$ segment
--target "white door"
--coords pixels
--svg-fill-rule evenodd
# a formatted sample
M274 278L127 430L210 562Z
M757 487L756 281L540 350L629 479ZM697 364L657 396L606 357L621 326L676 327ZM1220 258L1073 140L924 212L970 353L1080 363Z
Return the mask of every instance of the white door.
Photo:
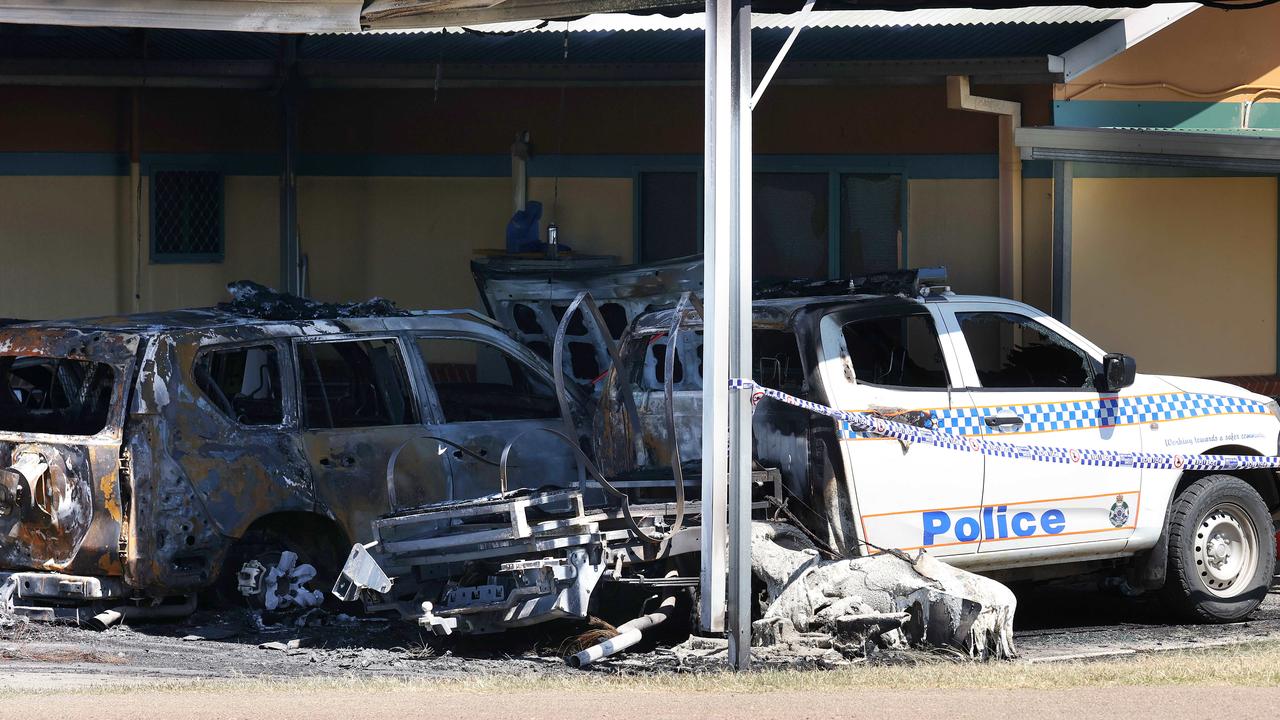
M938 413L969 402L966 394L951 387L958 375L950 336L940 332L935 318L924 304L895 300L833 313L822 319L823 361L821 367L824 387L831 389L830 403L839 409L874 412L905 422L931 426ZM879 548L917 549L925 547L938 556L963 556L977 552L977 538L957 539L950 517L958 509L979 507L982 495L983 457L975 453L961 453L923 444L905 445L896 440L868 436L842 429L840 434L844 461L849 478L855 524L869 553Z
M1025 305L997 302L947 303L942 310L943 320L955 337L962 375L974 407L957 413L949 422L959 432L1018 445L1051 446L1067 450L1068 462L1052 463L1012 457L987 456L982 511L972 520L981 532L980 554L1002 553L1012 560L1058 555L1096 556L1120 551L1135 527L1141 506L1141 470L1081 465L1072 450L1096 449L1134 452L1142 450L1142 426L1125 422L1125 398L1151 391L1134 385L1118 394L1101 392L1096 380L1102 371L1102 352L1065 326ZM1000 564L999 554L978 562Z

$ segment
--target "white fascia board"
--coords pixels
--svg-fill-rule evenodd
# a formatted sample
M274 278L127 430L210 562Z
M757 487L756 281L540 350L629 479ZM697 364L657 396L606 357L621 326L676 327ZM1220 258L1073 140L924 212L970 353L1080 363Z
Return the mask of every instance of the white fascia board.
M277 33L318 33L359 31L362 0L0 0L0 23L114 27L158 28Z
M1202 6L1198 3L1155 4L1139 9L1105 30L1062 54L1064 81L1068 82L1181 19Z

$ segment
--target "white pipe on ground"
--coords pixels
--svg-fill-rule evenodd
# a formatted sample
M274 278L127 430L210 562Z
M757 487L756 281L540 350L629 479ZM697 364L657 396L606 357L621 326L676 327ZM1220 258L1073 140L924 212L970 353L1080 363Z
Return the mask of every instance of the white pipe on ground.
M673 595L663 600L657 611L642 616L617 627L618 635L566 658L566 662L571 666L577 668L584 668L597 661L622 651L635 645L642 639L644 631L662 623L669 618L675 607L676 597Z

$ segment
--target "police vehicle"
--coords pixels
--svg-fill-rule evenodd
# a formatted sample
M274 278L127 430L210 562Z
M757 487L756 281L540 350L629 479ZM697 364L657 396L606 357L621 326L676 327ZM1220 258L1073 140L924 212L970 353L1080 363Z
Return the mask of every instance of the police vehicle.
M759 464L780 469L788 511L836 551L855 554L923 549L956 566L1014 582L1102 572L1123 577L1132 588L1162 591L1176 610L1195 619L1218 622L1241 619L1261 602L1270 583L1275 559L1273 516L1280 503L1273 469L1189 470L1196 455L1269 456L1280 454L1280 411L1273 400L1228 384L1201 379L1137 373L1134 358L1106 351L1036 308L1001 298L955 295L945 288L945 273L916 272L865 281L777 287L754 301L752 377L756 383L834 409L865 412L950 435L1061 451L1055 462L912 443L856 431L838 420L767 397L758 402L753 417L754 455ZM623 345L621 372L611 373L603 387L597 450L609 472L623 474L661 465L656 457L636 457L624 443L609 443L609 425L619 423L619 393L633 392L644 431L660 437L667 433L665 354L674 310L661 310L638 317ZM698 315L688 312L682 322L671 372L672 415L682 457L696 463L700 453L702 342ZM1168 468L1099 467L1079 461L1090 449L1167 455Z

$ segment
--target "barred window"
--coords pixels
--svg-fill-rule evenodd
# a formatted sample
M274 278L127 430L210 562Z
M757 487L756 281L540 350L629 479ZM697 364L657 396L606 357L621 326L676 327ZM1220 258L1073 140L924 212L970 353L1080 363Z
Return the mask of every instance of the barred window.
M156 170L151 173L151 238L152 261L164 263L186 263L221 262L224 255L224 216L223 175L215 170L189 170Z

